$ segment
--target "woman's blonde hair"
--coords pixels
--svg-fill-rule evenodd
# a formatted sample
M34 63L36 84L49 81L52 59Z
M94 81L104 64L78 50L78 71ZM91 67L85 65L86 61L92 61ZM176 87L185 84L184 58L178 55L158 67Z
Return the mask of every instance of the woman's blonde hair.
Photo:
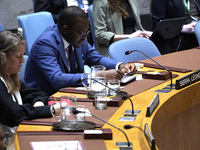
M9 93L12 94L16 91L18 91L20 87L20 83L18 75L18 73L12 74L9 77L7 74L5 69L6 67L6 61L7 56L11 55L16 49L17 48L21 45L26 44L26 42L20 35L13 33L9 31L4 31L0 32L0 77L2 77L6 83L7 84Z
M115 12L117 12L119 15L120 16L123 18L127 18L128 16L128 12L126 10L125 6L122 1L124 0L108 0L108 6L112 14Z

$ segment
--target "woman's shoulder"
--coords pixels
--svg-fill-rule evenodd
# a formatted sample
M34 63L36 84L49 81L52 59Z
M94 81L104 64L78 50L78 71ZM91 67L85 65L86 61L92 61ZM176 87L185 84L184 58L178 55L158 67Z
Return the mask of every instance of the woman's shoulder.
M106 5L107 7L108 1L109 0L94 0L93 5L93 6L98 5L96 6L101 5Z

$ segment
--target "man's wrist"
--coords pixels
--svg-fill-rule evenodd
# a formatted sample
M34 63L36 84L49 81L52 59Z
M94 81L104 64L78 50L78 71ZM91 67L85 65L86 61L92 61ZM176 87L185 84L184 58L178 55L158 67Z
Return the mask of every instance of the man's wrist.
M125 63L121 62L116 65L116 70L120 70L120 66L123 65L125 65Z

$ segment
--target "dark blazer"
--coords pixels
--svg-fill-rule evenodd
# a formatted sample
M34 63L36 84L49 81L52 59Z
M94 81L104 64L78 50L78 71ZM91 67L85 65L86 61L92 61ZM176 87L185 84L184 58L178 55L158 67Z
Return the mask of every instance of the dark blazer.
M51 12L55 22L56 24L58 21L59 15L64 8L67 7L67 1L65 0L35 0L34 8L34 12L46 11ZM93 0L88 0L89 5L93 3Z
M50 106L48 106L48 95L45 93L32 88L28 87L25 83L21 82L21 87L19 92L20 92L22 99L23 105L19 105L18 103L13 101L12 97L8 92L8 90L3 81L0 78L0 123L11 127L19 125L19 123L23 120L27 120L39 118L43 118L52 117L50 110ZM40 99L46 106L40 107L33 107L33 104Z
M74 48L75 50L77 61L77 72L79 73L74 74L70 74L68 69L68 65L65 52L64 44L61 36L58 30L57 25L53 25L48 27L35 42L33 45L26 65L25 76L24 81L30 86L38 89L44 91L49 94L49 96L57 92L60 88L78 86L82 86L82 83L76 82L81 79L82 74L84 71L84 65L92 66L93 65L102 65L106 67L106 69L114 69L118 62L107 57L104 57L97 52L86 40L79 48Z
M186 15L183 2L182 0L152 0L152 14L153 28L155 28L156 27L158 22L163 19L177 18L186 16ZM198 9L199 15L200 17L200 0L194 0Z

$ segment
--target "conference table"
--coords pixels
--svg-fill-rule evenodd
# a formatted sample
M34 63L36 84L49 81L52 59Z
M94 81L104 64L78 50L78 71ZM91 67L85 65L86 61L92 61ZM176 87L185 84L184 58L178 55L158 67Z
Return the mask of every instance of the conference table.
M134 150L147 150L151 149L172 150L172 149L179 150L190 150L200 149L199 143L200 131L199 125L200 119L200 80L180 89L170 88L171 81L169 78L165 80L161 80L145 78L145 79L134 81L123 86L122 90L128 93L133 103L134 110L139 110L139 113L134 117L129 117L131 121L121 121L120 118L129 118L124 115L126 110L131 110L131 103L129 99L122 100L115 106L108 106L108 108L104 110L96 110L91 99L91 102L84 93L82 94L74 92L60 91L53 95L57 98L63 95L69 94L74 95L78 98L86 101L80 101L77 103L85 104L90 111L92 113L118 128L122 129L126 134ZM111 150L118 150L119 148L116 144L116 142L127 142L125 135L119 130L93 117L87 117L88 121L93 121L97 124L96 128L103 130L103 129L108 130L108 134L100 138L92 138L86 139L83 134L83 132L53 131L50 120L55 118L46 119L48 121L41 123L44 119L37 119L30 121L22 121L17 130L15 137L15 146L16 150L26 150L31 149L30 142L37 141L70 141L77 140L82 142L84 148L87 150L93 149L100 150L106 149ZM198 47L193 49L177 52L152 58L167 68L172 72L173 76L172 83L175 84L177 80L182 78L200 69L200 48ZM159 68L154 67L155 63L148 59L139 62L144 63L143 71L149 72L150 71L160 71ZM152 103L156 96L160 98L150 115L151 116L147 116L147 109ZM130 125L131 129L124 129L124 125ZM112 138L111 140L110 134L112 134Z

